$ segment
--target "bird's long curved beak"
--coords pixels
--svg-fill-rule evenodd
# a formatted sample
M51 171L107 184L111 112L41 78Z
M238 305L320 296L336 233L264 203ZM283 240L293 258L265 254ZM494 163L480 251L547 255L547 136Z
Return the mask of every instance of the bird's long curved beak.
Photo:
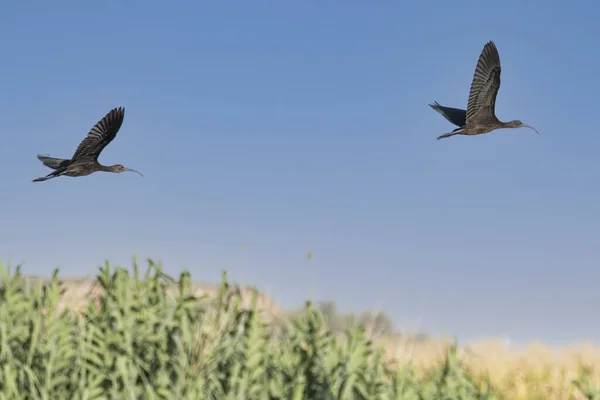
M522 127L524 127L529 128L535 131L539 134L539 131L535 128L527 124L524 124L523 122Z
M139 171L129 168L125 168L126 171L129 171L134 172L142 176L143 178L143 173L142 175Z

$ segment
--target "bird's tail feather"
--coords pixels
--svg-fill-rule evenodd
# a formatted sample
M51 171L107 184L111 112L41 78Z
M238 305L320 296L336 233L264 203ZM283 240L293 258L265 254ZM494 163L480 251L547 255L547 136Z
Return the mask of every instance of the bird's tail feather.
M44 165L48 167L56 170L57 169L65 167L70 163L70 160L66 159L54 158L47 155L42 154L38 154L37 157Z
M453 124L459 127L466 125L466 110L455 108L443 106L438 103L439 102L434 101L433 104L429 104L430 107L442 115L446 119Z

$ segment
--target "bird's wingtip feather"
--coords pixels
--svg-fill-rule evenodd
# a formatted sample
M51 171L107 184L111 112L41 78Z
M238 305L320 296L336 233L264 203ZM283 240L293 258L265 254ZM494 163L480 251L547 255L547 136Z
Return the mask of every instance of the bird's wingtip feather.
M124 114L125 110L125 107L123 106L119 106L114 108L109 111L109 114L113 113Z

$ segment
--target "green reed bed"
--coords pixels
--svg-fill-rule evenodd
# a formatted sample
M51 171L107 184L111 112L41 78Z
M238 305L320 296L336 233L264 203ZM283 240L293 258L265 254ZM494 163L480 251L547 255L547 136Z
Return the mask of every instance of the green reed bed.
M108 263L98 272L97 283L103 291L98 298L90 297L84 309L74 311L68 307L60 311L62 291L57 269L46 283L24 279L18 267L14 272L0 263L0 399L232 399L312 399L499 399L503 396L483 379L474 379L459 361L455 347L451 347L441 367L420 378L416 378L409 366L395 366L385 362L382 351L366 338L364 327L356 325L342 336L332 334L326 327L322 314L307 302L303 316L272 324L253 306L243 308L240 293L228 284L224 272L219 294L213 297L196 297L191 294L189 273L184 271L176 281L162 273L161 266L150 261L146 273L142 277L136 262L132 272L122 268L112 269ZM174 284L177 288L174 295L165 289Z

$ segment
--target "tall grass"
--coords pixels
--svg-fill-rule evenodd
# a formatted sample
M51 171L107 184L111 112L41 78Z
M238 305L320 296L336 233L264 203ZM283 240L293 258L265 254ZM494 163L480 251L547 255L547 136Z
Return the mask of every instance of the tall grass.
M256 307L256 291L251 307L243 307L239 291L228 284L224 272L218 296L193 296L190 286L192 277L184 271L177 281L164 274L160 265L150 262L143 277L136 262L132 273L122 268L113 269L108 263L99 271L96 281L103 292L98 298L90 298L84 308L78 311L59 307L62 290L57 269L48 283L25 280L18 267L14 273L0 263L0 399L232 399L312 399L508 399L484 377L472 375L457 355L456 345L449 348L444 360L438 367L417 375L409 364L397 365L386 361L383 350L370 341L363 326L350 327L341 337L329 331L322 314L307 301L303 315L274 325ZM578 384L591 400L597 394L584 373ZM173 283L178 289L173 296L165 289Z

